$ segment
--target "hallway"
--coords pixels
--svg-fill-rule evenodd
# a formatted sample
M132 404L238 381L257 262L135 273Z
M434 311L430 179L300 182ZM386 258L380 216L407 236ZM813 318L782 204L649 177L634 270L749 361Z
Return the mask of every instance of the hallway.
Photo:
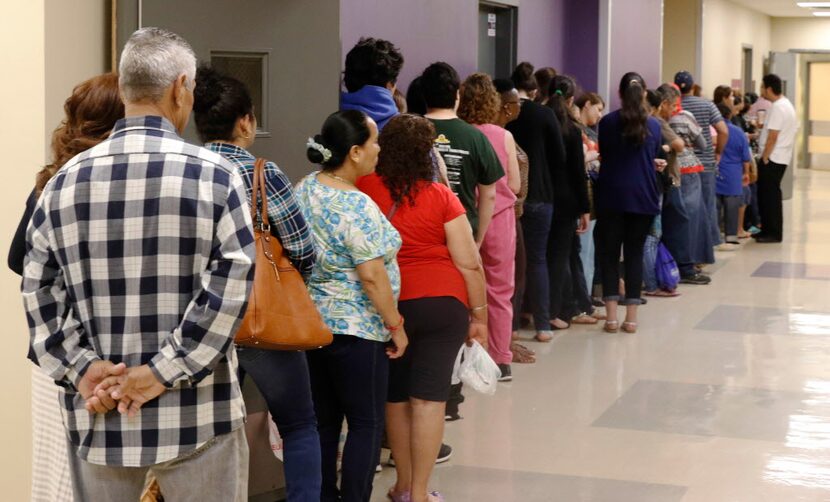
M433 484L449 501L596 502L685 502L830 501L830 262L830 173L799 171L793 200L785 202L786 227L784 245L747 243L738 253L718 253L711 286L683 286L680 299L652 299L642 310L638 335L604 335L599 327L573 327L549 344L526 343L538 353L536 365L513 365L514 382L501 385L493 398L469 392L460 412L465 419L447 425L446 442L455 447L452 461L436 468ZM374 500L381 501L394 478L394 468L388 467L376 479Z

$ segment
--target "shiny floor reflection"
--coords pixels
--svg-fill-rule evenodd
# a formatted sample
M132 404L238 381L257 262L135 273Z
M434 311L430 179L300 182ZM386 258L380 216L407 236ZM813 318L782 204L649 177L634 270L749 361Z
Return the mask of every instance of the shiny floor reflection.
M809 312L798 309L786 309L766 307L752 307L729 305L719 305L700 322L694 327L699 330L728 331L755 334L790 335L830 335L830 313Z
M823 275L822 269L777 264L830 264L830 172L799 172L794 200L784 202L786 224L784 244L766 245L748 242L737 253L718 253L719 265L706 269L714 277L711 286L681 286L679 299L652 298L641 310L638 334L604 334L599 326L580 326L558 333L551 344L534 343L531 332L521 332L524 343L538 352L536 365L513 365L514 382L500 385L495 396L482 396L466 390L467 401L460 407L463 420L447 424L444 440L455 448L451 462L437 467L431 487L444 493L448 502L830 502L830 335L830 297L827 280L805 280ZM393 468L386 467L376 478L372 502L382 502L395 477Z
M804 279L813 280L825 280L830 281L830 265L825 265L802 263L791 263L770 261L764 263L753 273L753 277L780 278Z

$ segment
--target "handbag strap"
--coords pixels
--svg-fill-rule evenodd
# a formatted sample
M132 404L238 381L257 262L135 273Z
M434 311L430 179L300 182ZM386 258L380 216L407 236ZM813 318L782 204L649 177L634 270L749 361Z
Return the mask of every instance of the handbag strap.
M267 206L267 196L265 178L265 168L266 160L263 158L257 158L255 162L253 177L251 199L251 217L256 231L265 232L270 232L270 224L268 219ZM257 195L260 199L260 204L257 208ZM257 221L259 221L259 225L257 227Z

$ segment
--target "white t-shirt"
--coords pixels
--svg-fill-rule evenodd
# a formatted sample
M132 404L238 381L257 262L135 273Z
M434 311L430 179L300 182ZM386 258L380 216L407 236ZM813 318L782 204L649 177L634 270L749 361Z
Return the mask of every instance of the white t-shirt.
M778 137L770 157L770 161L778 164L789 165L793 157L793 152L798 125L795 110L792 104L785 96L781 96L778 100L774 102L765 121L759 141L759 151L763 153L767 140L770 129L779 131Z

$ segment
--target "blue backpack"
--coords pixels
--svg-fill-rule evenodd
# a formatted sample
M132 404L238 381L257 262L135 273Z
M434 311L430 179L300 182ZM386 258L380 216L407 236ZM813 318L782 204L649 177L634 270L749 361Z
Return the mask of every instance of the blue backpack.
M661 241L658 246L655 267L656 278L660 287L665 290L674 290L677 286L680 279L680 275L678 267L674 259L671 254Z

